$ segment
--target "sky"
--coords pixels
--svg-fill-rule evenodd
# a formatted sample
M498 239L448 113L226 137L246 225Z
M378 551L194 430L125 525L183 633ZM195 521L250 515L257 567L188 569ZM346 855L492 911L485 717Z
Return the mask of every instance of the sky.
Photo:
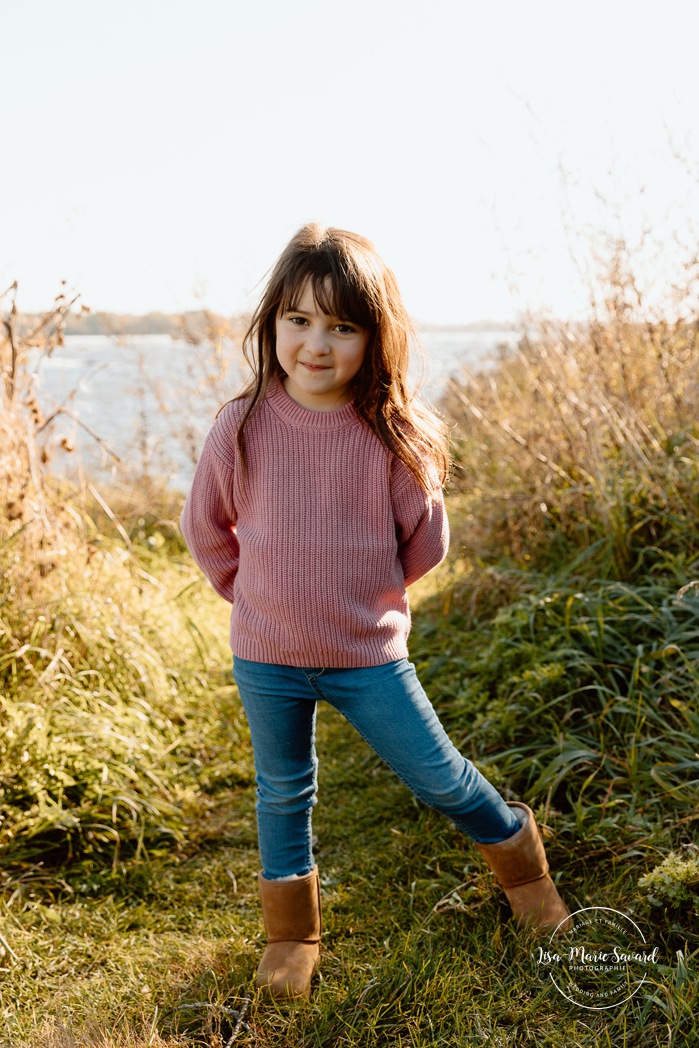
M62 289L76 291L90 309L137 313L207 308L229 315L254 306L269 268L297 228L309 220L352 229L370 238L396 274L409 310L418 321L436 324L515 319L528 310L571 316L580 315L610 238L625 238L656 291L692 250L692 231L699 214L696 61L699 9L694 0L479 0L122 0L117 4L87 0L0 0L3 46L0 67L2 122L0 177L0 292L17 279L20 309L45 310Z

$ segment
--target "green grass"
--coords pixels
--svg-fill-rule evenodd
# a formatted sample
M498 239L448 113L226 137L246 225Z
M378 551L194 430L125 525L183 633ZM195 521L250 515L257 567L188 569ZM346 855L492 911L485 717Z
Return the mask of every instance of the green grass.
M699 759L695 751L699 730L699 602L695 588L680 590L671 578L636 586L611 582L589 582L585 588L540 581L537 591L516 600L496 615L485 632L469 635L458 609L452 612L447 627L426 621L416 628L427 643L434 635L443 662L425 662L424 673L435 675L443 716L462 736L474 759L492 760L506 780L526 797L541 797L565 810L590 808L595 821L623 803L659 821L667 809L676 818L696 811L699 794Z

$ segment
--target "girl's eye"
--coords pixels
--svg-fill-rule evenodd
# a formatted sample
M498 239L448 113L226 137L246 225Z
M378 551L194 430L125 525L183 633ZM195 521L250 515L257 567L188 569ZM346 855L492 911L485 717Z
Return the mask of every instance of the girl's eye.
M337 325L337 330L342 334L356 334L356 328L348 324L342 323Z
M300 326L306 323L305 318L297 316L292 316L288 318L292 324Z

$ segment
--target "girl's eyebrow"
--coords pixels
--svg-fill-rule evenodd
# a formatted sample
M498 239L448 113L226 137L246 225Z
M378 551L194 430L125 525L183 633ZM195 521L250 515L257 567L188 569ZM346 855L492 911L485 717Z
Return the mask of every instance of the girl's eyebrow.
M287 308L282 311L285 313L297 313L304 316L316 315L299 308L295 305L292 302ZM320 313L332 320L338 321L342 323L353 324L354 322L346 318L333 314L326 313L320 309Z

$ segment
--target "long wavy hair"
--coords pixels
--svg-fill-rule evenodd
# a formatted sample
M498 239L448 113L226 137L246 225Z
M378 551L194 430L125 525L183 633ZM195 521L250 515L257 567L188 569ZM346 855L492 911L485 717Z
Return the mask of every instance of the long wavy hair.
M276 262L243 341L243 351L253 375L239 396L249 400L238 428L237 442L245 471L245 426L264 397L272 379L286 377L276 355L276 321L279 314L294 306L309 284L319 310L355 324L369 332L369 340L361 368L349 387L355 410L388 449L410 469L427 493L446 480L450 466L448 432L443 422L407 389L407 375L411 341L419 349L416 333L404 306L393 272L385 265L371 242L356 233L309 223L295 234Z

